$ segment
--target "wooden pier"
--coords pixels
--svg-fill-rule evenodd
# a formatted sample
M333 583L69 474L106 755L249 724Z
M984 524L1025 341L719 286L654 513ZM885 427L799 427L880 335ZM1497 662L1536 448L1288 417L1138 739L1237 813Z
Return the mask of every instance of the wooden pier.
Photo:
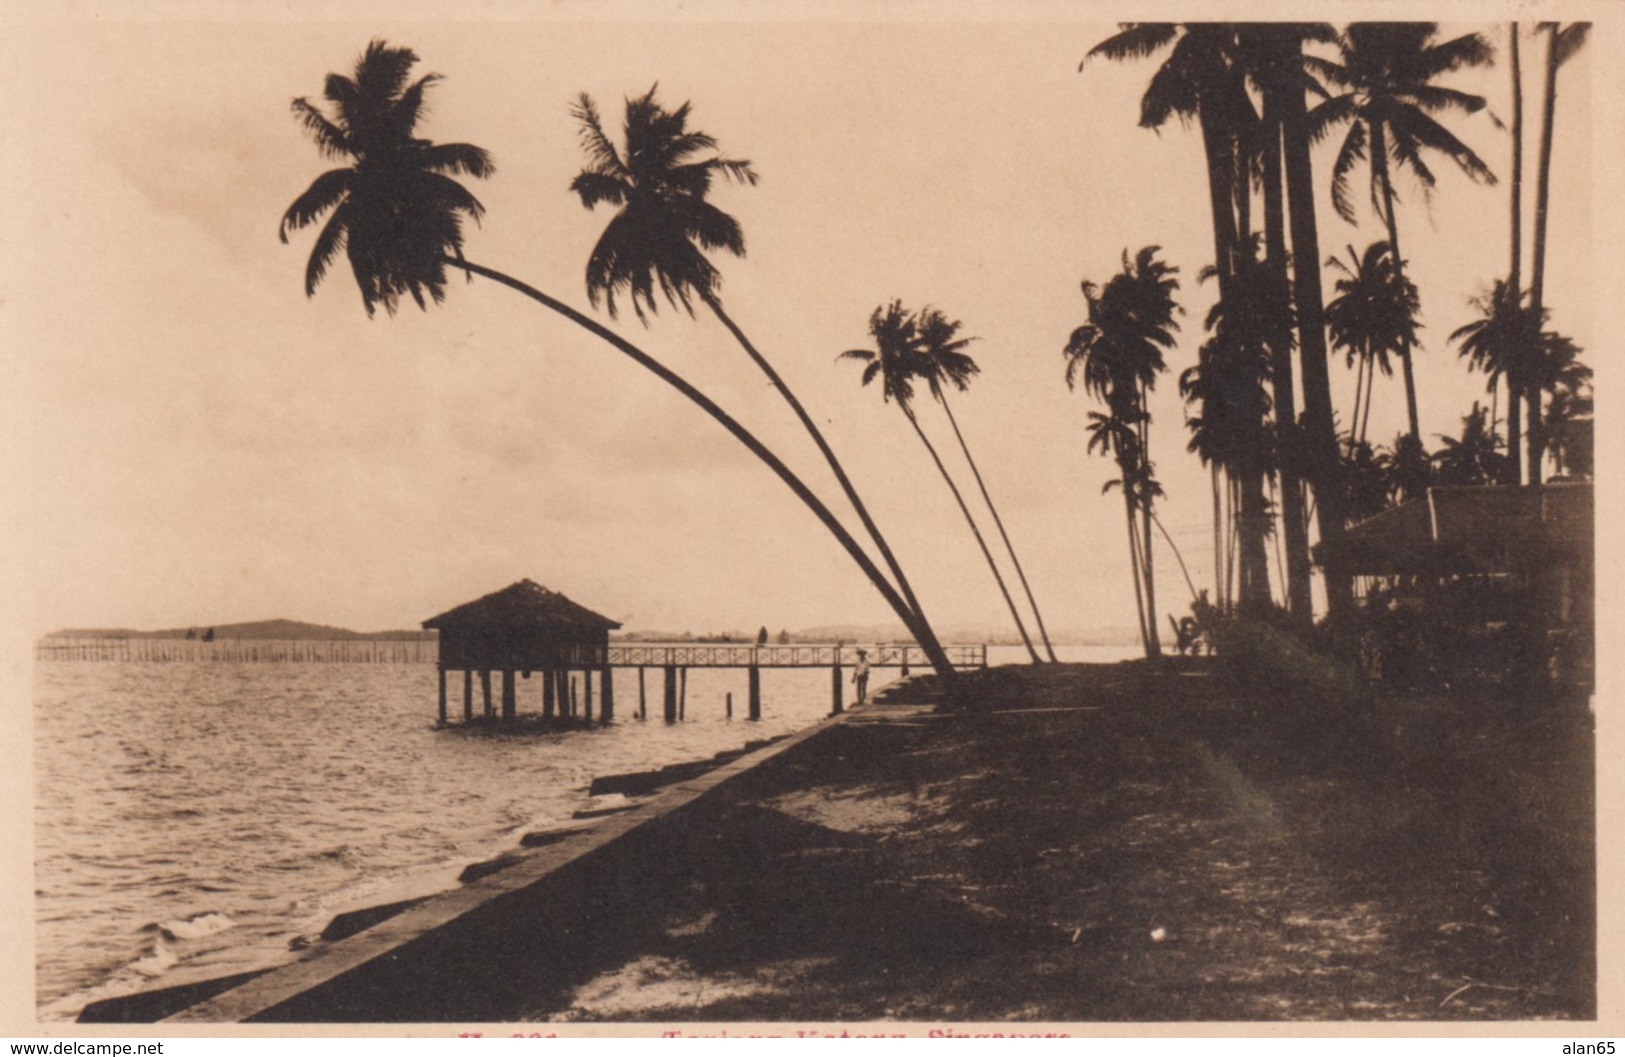
M431 638L403 639L225 639L134 637L52 637L37 641L34 652L36 661L158 662L183 663L339 663L432 664L438 661L438 644Z
M906 676L912 668L930 667L924 651L916 645L795 644L791 645L622 643L560 651L541 674L544 717L593 719L595 676L600 722L612 721L615 713L615 668L637 670L638 719L647 719L649 708L648 670L657 669L661 676L661 717L672 724L685 718L687 673L691 668L743 670L747 671L746 719L760 720L762 712L762 670L828 668L831 673L831 713L844 711L847 668L857 665L861 649L871 668L896 668ZM944 648L956 669L987 666L986 645L963 645ZM503 671L501 716L507 720L517 716L515 671ZM463 668L462 709L464 722L474 719L475 705L471 671ZM449 691L447 666L440 666L438 722L448 723ZM482 714L489 718L496 714L490 686L490 671L480 670ZM727 702L728 716L733 716L731 692ZM517 674L529 680L531 670L518 670Z

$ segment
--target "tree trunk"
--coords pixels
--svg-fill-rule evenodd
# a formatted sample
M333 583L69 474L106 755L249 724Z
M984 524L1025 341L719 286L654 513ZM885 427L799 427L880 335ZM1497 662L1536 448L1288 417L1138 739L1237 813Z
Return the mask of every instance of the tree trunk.
M1396 281L1404 282L1403 261L1399 245L1393 195L1386 154L1386 137L1384 127L1380 122L1370 126L1371 164L1382 189L1383 207L1389 239L1390 251L1393 257ZM1407 405L1409 432L1418 445L1422 444L1410 342L1406 341L1401 346L1400 350Z
M1224 543L1224 518L1221 494L1221 468L1216 460L1210 464L1213 516L1214 565L1213 569L1215 601L1221 611L1228 611L1226 591L1225 572L1227 565Z
M1560 25L1554 21L1542 24L1548 34L1540 150L1538 164L1530 297L1530 312L1534 322L1536 347L1530 350L1530 355L1537 358L1544 355L1539 333L1543 330L1545 258L1550 185L1549 181L1555 112L1556 78L1559 63L1558 42ZM1541 412L1543 393L1538 385L1526 384L1524 395L1528 408L1527 442L1528 446L1528 484L1541 484L1545 440Z
M958 504L986 560L1033 663L1041 663L1041 659L1037 653L990 550L958 488L950 476L937 451L919 424L916 416L908 405L899 403L905 415L930 454L935 464Z
M702 299L766 376L792 409L823 455L852 506L883 557L908 605L920 616L920 624L929 627L919 603L900 565L840 463L810 415L771 365L724 310L715 295L707 291L702 293Z
M1154 575L1154 558L1152 528L1151 499L1149 495L1140 500L1143 543L1143 575L1145 583L1147 633L1150 652L1148 656L1154 659L1161 657L1160 634L1158 627Z
M991 498L979 469L970 452L949 404L946 393L936 392L936 396L946 414L967 463L972 472L985 503L994 521L1032 612L1049 660L1053 662L1058 661L1029 584L1001 518Z
M446 257L441 262L509 287L570 320L639 363L701 408L760 459L796 494L848 553L919 642L936 672L945 680L952 680L954 667L924 619L907 604L844 527L805 484L749 431L682 377L591 318L519 280L468 261Z
M1520 35L1519 24L1515 21L1510 23L1510 61L1512 81L1512 106L1511 129L1512 147L1511 170L1511 237L1508 285L1517 304L1521 305L1521 224L1523 125L1523 96L1521 78ZM1504 372L1508 393L1508 406L1511 410L1508 422L1508 483L1516 486L1522 484L1521 416L1522 390L1513 376L1510 363Z
M1286 605L1296 627L1304 633L1312 629L1313 617L1310 558L1298 469L1299 444L1293 442L1298 429L1292 360L1291 318L1282 179L1281 90L1277 87L1265 92L1264 127L1268 139L1264 156L1265 236L1269 278L1271 355L1276 424L1281 443L1277 469L1280 485L1282 532L1286 555Z
M1143 578L1139 553L1138 535L1134 514L1134 502L1128 486L1124 481L1123 488L1128 542L1132 577L1136 602L1139 631L1142 642L1142 647L1148 660L1155 656L1147 629L1148 623L1145 601L1143 595Z
M1321 267L1305 90L1300 87L1283 93L1281 101L1284 167L1288 193L1294 299L1297 315L1304 408L1304 437L1321 543L1328 556L1323 571L1330 614L1335 618L1345 617L1352 607L1352 581L1338 563L1346 521L1346 506L1331 395L1325 330Z

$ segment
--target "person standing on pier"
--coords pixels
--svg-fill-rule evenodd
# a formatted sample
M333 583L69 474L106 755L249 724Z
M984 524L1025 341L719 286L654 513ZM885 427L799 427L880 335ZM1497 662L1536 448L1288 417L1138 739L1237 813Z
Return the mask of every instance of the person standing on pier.
M856 686L856 704L862 704L866 702L867 683L871 667L867 651L861 648L857 650L857 660L853 668L852 681Z

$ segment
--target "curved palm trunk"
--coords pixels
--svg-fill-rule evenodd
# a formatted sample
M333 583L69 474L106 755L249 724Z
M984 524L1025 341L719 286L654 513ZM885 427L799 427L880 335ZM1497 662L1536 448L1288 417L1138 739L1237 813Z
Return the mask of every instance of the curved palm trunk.
M1353 399L1352 415L1349 424L1349 439L1351 453L1355 443L1359 440L1359 423L1364 389L1366 364L1363 356L1356 364L1356 388Z
M1152 511L1151 519L1176 558L1193 601L1198 598L1198 593L1182 554L1159 518Z
M1053 662L1058 661L1029 584L1000 516L991 498L979 469L970 452L947 399L946 393L936 392L936 396L949 420L965 459L972 472L985 503L994 521L1015 570L1032 612L1049 660Z
M1403 282L1403 259L1399 245L1393 195L1386 155L1386 136L1384 127L1380 122L1370 126L1371 164L1379 180L1383 195L1383 207L1391 252L1393 256L1396 278ZM1401 358L1406 395L1409 432L1420 446L1421 440L1416 390L1412 361L1412 352L1409 341L1405 341L1399 350Z
M945 680L951 680L955 669L922 616L909 606L843 526L808 487L755 436L691 384L640 349L591 318L519 280L465 260L443 257L442 263L494 281L527 296L602 339L656 375L702 409L759 458L797 495L849 554L924 649L935 671Z
M1330 558L1322 570L1330 615L1341 618L1353 607L1352 578L1341 570L1335 556L1340 550L1347 518L1330 387L1320 270L1322 258L1319 246L1305 89L1300 87L1281 93L1283 156L1288 195L1294 298L1297 313L1306 441L1320 539Z
M772 366L725 311L714 294L706 290L701 298L788 403L823 455L852 506L883 557L907 603L920 617L919 623L932 638L932 646L940 651L921 607L900 565L833 451L809 414Z
M906 404L900 404L905 415L930 454L935 464L958 504L987 562L1014 621L1015 625L1034 664L1043 663L1035 649L991 553L959 489L950 476L937 451L923 430L911 408Z

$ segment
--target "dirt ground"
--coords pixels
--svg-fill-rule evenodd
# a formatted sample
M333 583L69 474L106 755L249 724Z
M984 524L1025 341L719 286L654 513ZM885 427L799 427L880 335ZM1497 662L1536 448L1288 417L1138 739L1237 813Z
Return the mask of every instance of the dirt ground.
M938 710L930 680L917 680L816 738L719 789L666 835L634 883L605 885L582 928L619 928L619 938L574 962L574 971L524 1012L534 1020L739 1021L995 1020L1144 1021L1591 1019L1596 1008L1593 720L1583 701L1512 705L1457 699L1386 699L1352 708L1259 693L1198 665L1149 674L1135 664L1001 668L975 674L958 710Z

